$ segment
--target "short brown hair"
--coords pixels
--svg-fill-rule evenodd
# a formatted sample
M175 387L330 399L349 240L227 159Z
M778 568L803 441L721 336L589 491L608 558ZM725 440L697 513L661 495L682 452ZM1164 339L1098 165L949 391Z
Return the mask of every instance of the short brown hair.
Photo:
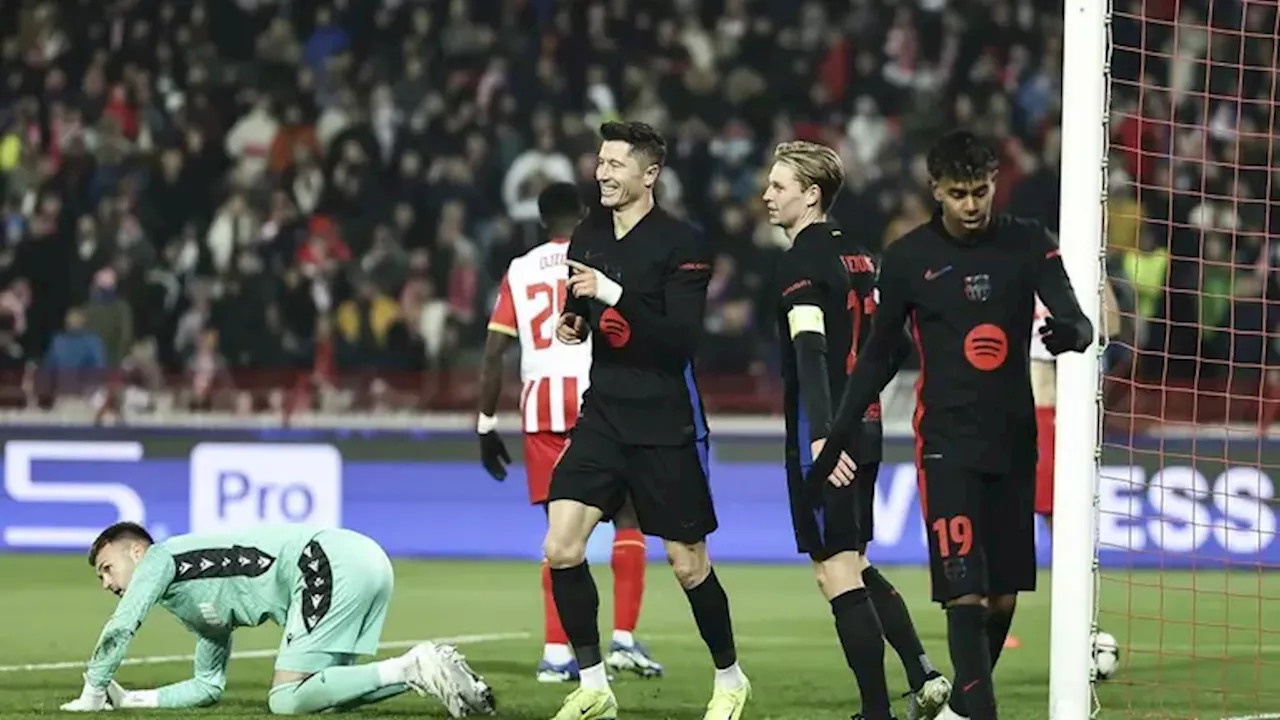
M664 165L667 147L665 140L657 130L647 123L632 121L630 122L606 122L600 126L600 136L603 141L620 141L629 144L633 153L643 156L648 164Z
M842 186L845 175L842 160L836 151L829 146L807 141L792 141L780 143L776 147L774 153L775 162L786 164L795 174L803 189L816 184L821 193L821 209L824 213L830 210Z
M129 522L118 522L103 530L92 544L89 554L89 563L90 567L96 567L96 560L98 555L105 546L118 541L127 539L141 541L149 545L154 544L154 540L147 530L137 523Z

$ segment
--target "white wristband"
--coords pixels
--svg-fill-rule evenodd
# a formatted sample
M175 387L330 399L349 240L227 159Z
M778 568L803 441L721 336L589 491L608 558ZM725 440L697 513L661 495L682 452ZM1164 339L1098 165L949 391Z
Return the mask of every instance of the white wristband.
M497 417L481 413L478 417L477 424L477 430L478 434L485 434L495 431L497 424Z
M596 296L599 301L610 307L615 307L620 300L623 293L623 289L621 285L606 276L601 272L597 270L595 274L597 286L596 292Z

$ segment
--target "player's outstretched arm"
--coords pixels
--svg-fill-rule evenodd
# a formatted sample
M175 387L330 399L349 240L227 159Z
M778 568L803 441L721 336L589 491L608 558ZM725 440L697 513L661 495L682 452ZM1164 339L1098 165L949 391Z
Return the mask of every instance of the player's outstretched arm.
M844 393L830 429L830 436L836 441L828 442L815 460L809 476L809 482L823 482L836 466L855 427L900 367L910 349L905 343L903 329L908 321L907 283L891 253L887 253L881 266L878 290L880 300L872 322L871 333L862 351L858 354L854 369L846 384Z
M1081 309L1062 261L1057 238L1042 228L1038 228L1039 245L1033 245L1038 255L1036 259L1036 291L1050 313L1041 332L1045 346L1054 355L1069 351L1083 352L1094 341L1094 328Z
M221 637L213 638L202 636L197 641L194 664L194 676L190 679L155 689L128 691L113 681L107 689L112 706L118 709L173 708L187 708L210 706L219 701L226 687L226 670L230 655L231 637L229 633Z
M62 706L65 711L88 711L104 709L107 702L107 689L126 654L128 646L147 614L158 601L173 580L175 573L173 556L161 548L153 545L136 567L132 578L115 611L104 627L88 663L84 686L78 699Z

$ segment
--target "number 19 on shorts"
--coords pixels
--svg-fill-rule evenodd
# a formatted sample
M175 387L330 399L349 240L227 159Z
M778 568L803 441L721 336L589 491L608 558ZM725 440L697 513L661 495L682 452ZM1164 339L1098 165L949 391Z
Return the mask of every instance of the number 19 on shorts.
M972 523L969 517L964 514L951 517L939 517L932 521L930 529L938 548L939 557L943 559L954 557L965 557L969 555L973 546L973 530Z

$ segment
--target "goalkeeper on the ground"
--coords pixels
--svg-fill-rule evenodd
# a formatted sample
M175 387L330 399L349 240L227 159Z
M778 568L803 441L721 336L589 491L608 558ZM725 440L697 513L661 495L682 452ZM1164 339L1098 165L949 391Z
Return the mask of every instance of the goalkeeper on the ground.
M81 696L61 707L68 711L94 711L114 708L186 708L216 704L225 689L232 634L236 628L257 626L271 620L284 629L267 704L273 714L296 714L349 710L411 691L436 697L455 718L494 711L493 693L453 647L423 642L401 656L359 665L359 656L376 654L393 589L393 568L385 552L374 540L350 531L297 525L275 525L222 534L181 535L156 544L144 528L134 523L118 523L101 532L88 557L103 587L121 598L90 659ZM112 680L146 614L156 605L161 605L197 636L193 678L151 690L127 691Z

